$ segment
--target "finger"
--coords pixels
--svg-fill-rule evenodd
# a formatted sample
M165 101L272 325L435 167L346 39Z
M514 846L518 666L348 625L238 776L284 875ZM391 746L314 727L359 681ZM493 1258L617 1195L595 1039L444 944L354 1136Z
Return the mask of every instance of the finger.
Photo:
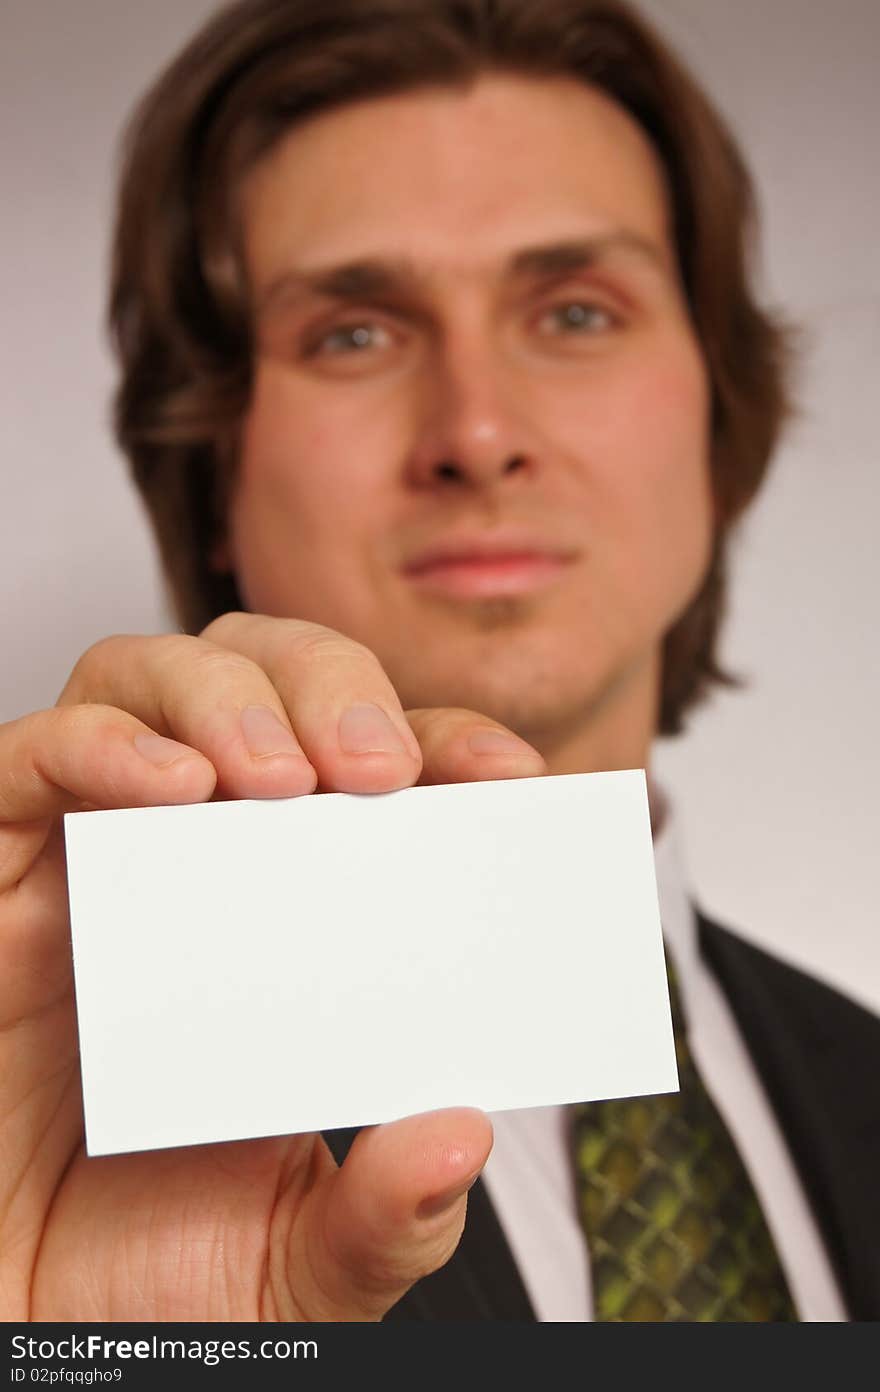
M435 784L539 776L547 773L546 763L539 752L505 727L475 712L452 708L408 710L407 717L422 749L423 769L420 784Z
M128 711L155 730L202 752L216 768L218 797L275 797L300 795L314 790L317 777L293 732L284 703L266 673L246 655L188 635L177 634L149 637L121 635L103 640L81 657L58 703L94 701L110 704Z
M116 708L90 704L41 711L0 726L0 823L21 823L53 818L86 805L107 808L192 803L207 800L214 789L216 774L211 762L196 750L158 735L139 719Z
M464 1225L467 1192L487 1160L492 1144L492 1126L486 1114L470 1108L429 1113L361 1131L340 1170L314 1193L304 1228L290 1249L288 1263L289 1281L296 1281L308 1318L325 1320L379 1320L417 1280L442 1266L454 1252ZM308 1280L308 1292L302 1286L304 1271Z
M207 627L201 637L246 656L266 673L284 704L294 730L325 791L384 792L414 784L421 771L421 751L402 710L397 694L375 655L360 644L332 630L302 621L241 614L226 614Z

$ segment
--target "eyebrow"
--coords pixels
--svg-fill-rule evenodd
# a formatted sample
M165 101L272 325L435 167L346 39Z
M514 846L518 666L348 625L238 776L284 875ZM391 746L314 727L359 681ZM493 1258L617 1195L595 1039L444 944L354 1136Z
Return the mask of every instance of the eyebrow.
M391 297L420 288L424 279L410 260L404 257L391 259L369 258L311 270L289 269L273 279L257 298L256 309L258 319L262 319L280 304L299 295L314 294L346 301L359 301L380 297ZM504 268L505 277L521 279L569 273L586 269L622 251L645 261L669 276L668 258L658 244L636 233L622 230L601 235L567 240L519 250L510 257Z

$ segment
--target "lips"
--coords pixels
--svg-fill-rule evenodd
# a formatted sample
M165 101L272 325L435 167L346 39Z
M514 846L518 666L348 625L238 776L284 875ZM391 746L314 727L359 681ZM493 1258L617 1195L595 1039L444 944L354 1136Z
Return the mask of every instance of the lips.
M418 588L457 598L482 598L523 595L538 591L553 583L574 558L574 551L557 543L513 533L500 533L466 537L458 537L428 548L411 559L404 567L405 577Z

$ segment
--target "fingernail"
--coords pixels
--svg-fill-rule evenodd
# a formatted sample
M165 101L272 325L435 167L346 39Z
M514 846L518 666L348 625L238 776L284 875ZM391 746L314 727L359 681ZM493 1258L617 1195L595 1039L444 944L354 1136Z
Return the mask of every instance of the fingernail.
M240 720L243 736L251 757L257 759L278 755L302 755L302 751L297 741L291 732L271 709L264 706L249 706L241 712Z
M133 743L139 754L150 762L161 767L169 765L182 758L193 755L196 751L181 743L153 733L139 733L134 738Z
M479 1176L479 1171L464 1182L443 1194L426 1199L419 1206L417 1210L417 1217L421 1219L428 1219L438 1216L454 1207L457 1203L470 1189L474 1184Z
M521 755L530 754L536 758L540 757L534 749L524 741L511 733L491 728L483 728L473 731L468 738L468 746L473 754L512 754Z
M371 752L397 754L408 752L401 736L388 716L377 706L366 702L350 706L340 718L338 729L339 744L344 753L359 754Z

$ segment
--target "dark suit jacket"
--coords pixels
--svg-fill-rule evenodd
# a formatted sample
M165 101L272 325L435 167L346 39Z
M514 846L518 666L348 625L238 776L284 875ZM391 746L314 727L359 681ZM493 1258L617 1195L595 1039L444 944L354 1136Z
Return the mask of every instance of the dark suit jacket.
M826 985L784 963L712 921L697 910L700 949L727 998L785 1136L822 1235L851 1320L880 1320L880 1018ZM535 1315L484 1184L478 1181L469 1194L466 1229L456 1252L444 1268L421 1281L387 1315L389 1320L535 1320ZM355 1133L328 1133L326 1138L339 1159Z

